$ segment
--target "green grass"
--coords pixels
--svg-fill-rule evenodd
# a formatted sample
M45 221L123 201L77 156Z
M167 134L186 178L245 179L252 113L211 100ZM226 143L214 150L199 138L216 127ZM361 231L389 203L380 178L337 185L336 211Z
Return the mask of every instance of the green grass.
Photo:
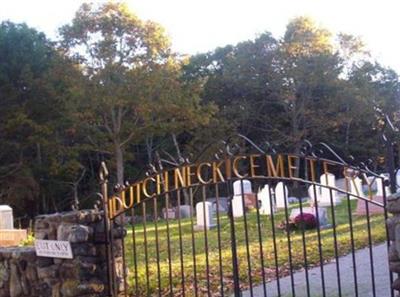
M207 231L208 244L209 277L212 296L219 296L220 284L219 258L222 258L224 293L228 294L232 292L233 280L232 272L231 235L231 229L228 216L224 215L220 217L220 227ZM186 296L194 296L194 274L191 219L183 219L180 228L176 220L170 221L169 226L172 275L172 286L175 296L180 296L181 286L181 265L179 232L181 229L182 243L183 273L185 280ZM167 229L166 221L162 220L157 223L158 233L159 261L157 258L155 224L147 223L146 228L149 284L150 295L158 293L158 262L161 279L161 292L166 293L169 288L169 271ZM262 283L262 271L259 238L256 212L249 212L247 216L247 221L251 274L253 285ZM275 256L273 244L272 227L270 216L260 216L264 264L264 272L268 281L276 278L275 267ZM347 254L351 251L350 229L347 203L345 198L341 205L335 207L337 242L339 256ZM146 296L147 286L144 235L144 228L142 224L134 225L137 256L136 263L137 267L139 296ZM241 287L244 290L249 284L247 253L243 218L235 220L235 230ZM194 236L197 285L199 289L199 296L202 296L207 288L206 265L204 231L195 231ZM287 275L289 271L288 241L286 232L276 228L276 234L277 258L280 277ZM298 270L304 267L304 255L301 229L290 233L293 270ZM365 216L352 215L355 248L359 249L368 245L367 221ZM317 231L313 230L305 230L307 259L309 267L320 265ZM321 230L323 262L326 262L334 258L334 245L333 228ZM128 282L134 290L134 264L132 238L132 229L128 229L128 234L125 240L126 263L129 270ZM386 238L384 219L383 215L370 216L372 232L372 239L374 243L383 242ZM283 211L275 213L275 226L285 219L285 215ZM351 213L355 211L357 201L353 200L351 204ZM331 209L328 208L329 222L332 222ZM221 247L218 243L218 228L221 238ZM299 206L291 204L291 208Z

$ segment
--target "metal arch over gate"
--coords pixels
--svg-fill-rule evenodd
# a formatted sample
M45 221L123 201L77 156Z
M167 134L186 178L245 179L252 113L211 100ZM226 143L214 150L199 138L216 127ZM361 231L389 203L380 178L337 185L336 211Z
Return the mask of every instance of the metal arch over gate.
M381 264L374 256L374 245L385 242L389 245L386 223L386 177L373 172L364 164L356 166L347 163L325 144L314 147L307 142L299 154L276 153L273 149L267 152L250 142L256 153L242 154L233 154L232 146L226 145L224 154L209 162L186 163L181 166L149 174L142 180L128 184L110 197L106 186L108 173L104 164L101 170L103 204L105 216L107 266L110 296L328 296L349 296L348 279L341 278L341 255L351 257L352 267L351 293L355 296L365 296L359 282L359 274L366 272L358 270L357 249L367 250L369 288L370 296L379 296L382 285L387 288L387 295L395 296L390 289L393 278L387 270L387 284L376 283L376 266ZM128 230L126 236L118 245L112 236L123 227ZM336 272L332 275L325 271L324 263L334 262ZM304 276L304 288L296 286L295 277L298 273ZM311 281L310 269L318 272L318 285ZM335 292L327 291L327 283L331 289L334 281ZM341 185L336 184L334 179L340 179Z

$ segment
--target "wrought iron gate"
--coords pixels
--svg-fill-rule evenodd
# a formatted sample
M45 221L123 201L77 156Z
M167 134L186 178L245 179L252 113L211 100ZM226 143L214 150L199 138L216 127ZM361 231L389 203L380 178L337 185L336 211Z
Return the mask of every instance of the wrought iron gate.
M254 145L256 152L251 154L233 153L232 147L227 145L224 154L209 162L185 163L178 167L152 173L142 180L129 183L110 196L107 188L106 167L102 168L103 200L106 217L105 224L107 242L106 251L110 296L239 296L348 296L348 279L342 279L343 269L351 269L351 291L354 296L364 296L360 287L360 273L368 277L371 296L379 296L381 283L376 282L376 266L387 262L386 258L376 260L374 245L388 243L385 222L387 215L385 208L387 189L386 177L373 172L364 164L357 166L348 164L324 144L314 147L307 143L299 154L280 154L273 151L266 151ZM365 259L368 269L358 270L360 259L356 252L364 248ZM123 227L128 231L122 242L115 242L113 234ZM352 268L345 267L341 264L344 254L351 258ZM389 288L393 277L387 270L387 294L393 296ZM333 263L335 269L333 274L325 270L325 263ZM294 280L300 273L304 280L302 289Z

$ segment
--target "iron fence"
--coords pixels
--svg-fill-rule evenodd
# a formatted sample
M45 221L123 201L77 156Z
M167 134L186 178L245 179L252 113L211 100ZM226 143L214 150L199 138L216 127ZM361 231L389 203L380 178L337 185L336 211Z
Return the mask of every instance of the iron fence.
M104 209L106 214L105 227L107 235L106 254L108 258L109 296L221 296L380 296L384 290L387 296L395 296L390 288L393 279L387 268L382 276L381 266L388 263L386 258L377 258L376 247L380 244L389 244L385 221L388 215L385 208L387 191L387 181L385 176L374 173L366 165L353 166L341 159L324 144L324 149L335 156L335 160L319 157L316 150L308 150L300 154L279 154L275 152L266 153L257 146L257 154L228 154L210 162L186 163L178 167L152 173L142 180L128 184L109 197L105 166L102 175ZM128 233L119 246L114 241L113 234L118 226L124 226ZM369 285L364 287L366 277ZM379 277L376 272L379 265Z

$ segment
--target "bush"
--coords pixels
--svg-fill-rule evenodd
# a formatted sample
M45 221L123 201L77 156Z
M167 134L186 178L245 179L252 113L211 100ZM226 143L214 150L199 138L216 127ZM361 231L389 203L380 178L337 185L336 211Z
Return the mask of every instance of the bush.
M19 246L32 246L34 245L34 241L35 239L33 235L31 234L29 234L26 239L20 242Z
M294 222L297 228L300 229L312 229L317 227L317 222L316 218L313 214L307 213L302 213L304 214L299 214L294 218Z

